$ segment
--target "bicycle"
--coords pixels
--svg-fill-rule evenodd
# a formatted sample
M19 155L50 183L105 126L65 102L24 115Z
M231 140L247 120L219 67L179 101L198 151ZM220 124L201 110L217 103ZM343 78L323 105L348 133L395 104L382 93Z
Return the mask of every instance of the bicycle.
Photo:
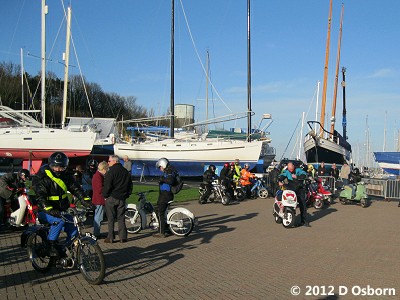
M96 237L89 233L82 232L88 209L84 208L81 210L74 208L70 208L67 213L60 215L65 222L73 223L77 229L77 235L72 238L70 243L63 249L59 249L60 256L56 257L49 256L50 243L47 239L50 227L50 223L32 226L21 234L21 247L26 247L29 259L34 269L39 272L44 273L48 272L53 267L60 267L64 269L71 269L76 266L80 271L86 281L93 285L97 285L101 283L105 276L105 260L101 249L96 240ZM72 221L70 221L65 215L72 215Z
M149 193L154 192L154 190L136 193L138 196L139 205L133 204L128 204L126 210L125 217L125 221L127 229L127 232L132 234L140 232L142 229L149 228L153 230L158 230L159 226L159 220L152 204L147 200L146 195ZM197 223L197 220L192 212L185 208L177 207L169 211L169 207L174 201L169 201L165 216L167 225L168 225L170 230L174 235L181 236L186 236L190 234ZM150 217L149 222L147 226L148 215Z

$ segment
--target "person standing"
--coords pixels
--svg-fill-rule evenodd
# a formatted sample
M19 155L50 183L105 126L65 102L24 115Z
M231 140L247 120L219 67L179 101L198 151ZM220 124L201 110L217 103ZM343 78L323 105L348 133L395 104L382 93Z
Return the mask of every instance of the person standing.
M320 162L322 163L318 166L317 173L318 178L320 176L325 176L327 172L325 166L324 162Z
M98 239L101 235L100 234L101 223L103 220L104 215L105 199L102 193L104 184L104 176L109 169L108 165L106 161L103 161L98 164L97 170L94 174L92 180L92 186L93 190L92 203L96 206L94 216L93 229L93 233Z
M306 218L307 210L306 212L305 196L305 192L303 187L303 183L301 181L307 178L307 173L301 168L295 168L293 163L289 162L285 171L281 175L285 176L288 180L288 189L292 190L296 193L299 203L301 215L301 222L299 226L303 226L310 227L309 223Z
M133 186L130 174L122 165L119 161L119 157L116 155L110 155L108 161L109 169L104 177L104 183L102 195L105 199L105 208L108 221L108 233L107 238L103 241L106 243L113 243L115 238L114 229L114 221L118 220L118 234L121 243L127 242L127 230L125 222L126 199L131 195Z
M97 170L98 166L98 162L96 160L92 159L88 161L87 165L87 169L84 173L83 171L82 180L82 188L85 192L85 196L92 198L93 192L92 183L92 179Z
M349 183L350 168L346 161L344 162L342 167L340 171L339 177L340 177L343 183L343 185L348 185Z
M165 213L168 206L168 202L173 200L174 196L171 190L171 186L175 184L176 178L176 172L174 168L170 164L168 158L160 158L156 163L156 168L160 170L162 173L159 180L159 195L157 203L157 214L159 222L159 232L154 234L153 233L153 237L163 238L167 236L166 231L166 226Z
M335 163L333 163L331 168L330 171L330 176L334 177L336 181L339 177L339 170L337 168Z
M130 174L131 174L132 168L132 162L133 161L129 160L128 156L124 156L123 161L124 161L123 166L129 173Z

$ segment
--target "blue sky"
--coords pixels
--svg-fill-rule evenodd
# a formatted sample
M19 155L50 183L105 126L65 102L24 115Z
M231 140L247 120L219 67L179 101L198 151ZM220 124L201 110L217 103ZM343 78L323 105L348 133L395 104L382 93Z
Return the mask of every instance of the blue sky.
M297 136L296 126L304 111L308 120L315 119L315 93L318 80L322 94L329 0L283 0L277 1L251 0L251 13L252 108L255 113L252 124L258 126L262 113L271 113L274 120L269 129L278 160L286 148L285 157L291 157ZM170 36L171 0L117 1L86 0L65 2L65 7L71 2L73 12L72 33L82 72L88 81L100 84L104 91L137 97L137 103L160 114L168 110L170 94ZM334 1L333 7L326 111L330 117L333 93L341 8L344 2L344 14L340 69L346 66L347 133L357 161L365 160L366 136L369 131L371 150L383 150L385 121L387 115L386 150L394 150L399 128L400 102L400 50L398 13L400 9L400 0L373 1L369 0ZM181 0L194 43L194 47L186 23L180 0L175 0L175 103L196 105L195 120L205 120L205 78L199 59L205 64L206 50L210 52L210 65L211 79L216 89L208 97L216 99L220 96L232 112L244 112L247 108L247 0ZM24 62L27 73L34 74L40 72L40 61L34 56L40 56L40 19L41 1L3 0L0 4L0 61L20 63L20 48L24 48ZM62 1L48 1L49 11L47 19L47 51L52 59L47 68L62 78L61 54L65 46L65 22L62 27ZM210 115L220 116L229 112L221 100L215 100L209 107ZM342 133L341 119L342 105L341 72L339 80L336 129ZM225 124L225 128L247 126L244 119L232 124ZM70 69L70 74L79 74L78 67ZM71 54L71 64L77 66L76 58Z

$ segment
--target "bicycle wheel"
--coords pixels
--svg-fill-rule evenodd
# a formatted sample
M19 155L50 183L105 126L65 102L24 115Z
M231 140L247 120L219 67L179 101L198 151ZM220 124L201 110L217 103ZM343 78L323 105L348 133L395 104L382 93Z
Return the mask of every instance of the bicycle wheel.
M77 256L78 266L85 280L91 284L96 285L100 284L103 280L105 276L105 262L103 254L101 249L98 244L92 244L88 241L82 241L78 246L77 252Z
M170 224L169 225L170 231L174 234L178 236L186 236L190 234L193 229L194 224L194 220L189 216L182 212L175 212L177 213L173 213L168 221L174 222Z
M142 219L140 214L138 213L135 218L136 210L136 209L129 208L125 213L125 223L127 228L127 232L130 233L137 233L141 230L142 226Z
M27 250L29 259L31 262L34 269L39 272L44 273L48 272L54 263L55 259L49 256L47 237L44 233L34 232L28 237L27 244Z

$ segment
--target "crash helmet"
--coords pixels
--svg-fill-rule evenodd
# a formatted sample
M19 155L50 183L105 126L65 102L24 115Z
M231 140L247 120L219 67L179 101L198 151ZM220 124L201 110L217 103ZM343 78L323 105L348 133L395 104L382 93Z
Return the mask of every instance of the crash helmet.
M239 159L235 159L234 163L235 165L239 165L240 164L240 160Z
M245 163L244 166L244 168L249 168L250 167L249 163Z
M230 166L235 166L235 163L234 162L230 162Z
M158 170L161 166L162 167L165 169L169 164L169 160L166 158L160 158L156 163L156 167Z
M209 165L208 170L213 171L211 172L215 172L216 168L215 165L211 165L213 164Z
M98 162L94 159L92 159L88 161L87 165L88 169L91 173L95 173L97 169L98 165Z
M314 170L314 166L311 164L309 164L308 167L308 172L312 172Z
M224 163L224 168L228 168L230 164L228 163Z
M30 174L29 170L25 169L21 169L18 173L18 177L21 183L22 182L26 182L24 181L29 180Z
M48 162L48 164L53 173L57 176L58 176L65 172L67 169L69 162L69 160L67 156L62 152L55 152L49 157ZM56 170L54 168L56 167L60 167Z

